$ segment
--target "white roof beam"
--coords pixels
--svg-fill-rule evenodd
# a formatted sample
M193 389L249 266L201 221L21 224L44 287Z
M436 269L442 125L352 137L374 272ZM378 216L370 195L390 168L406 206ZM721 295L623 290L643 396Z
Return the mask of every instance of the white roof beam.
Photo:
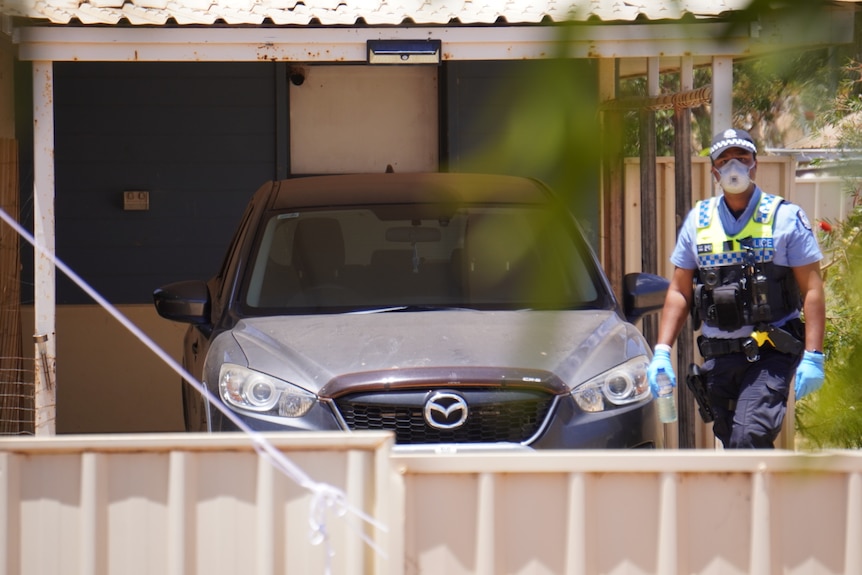
M553 57L586 58L642 58L647 57L678 58L682 56L744 56L752 53L752 42L744 36L725 37L725 25L715 23L695 24L625 25L625 35L615 26L423 27L349 28L138 28L26 27L15 30L20 59L34 61L220 61L364 62L366 58L366 41L384 39L440 39L443 45L442 60L539 59Z

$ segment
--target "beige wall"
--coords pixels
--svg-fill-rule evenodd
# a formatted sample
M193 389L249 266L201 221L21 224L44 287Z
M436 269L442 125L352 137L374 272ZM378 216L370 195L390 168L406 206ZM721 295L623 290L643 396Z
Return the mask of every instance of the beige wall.
M361 172L384 172L390 164L396 172L436 171L438 167L438 91L436 66L333 66L304 66L305 81L300 85L290 84L291 119L290 123L291 169L294 174Z
M96 305L58 306L56 319L57 339L57 434L183 431L180 385L181 378L107 311ZM178 362L181 358L182 339L186 326L160 318L152 305L120 305L118 311ZM25 353L32 358L35 349L32 337L34 330L32 305L22 309Z
M811 178L805 177L797 180L795 186L794 201L804 209L812 223L819 220L834 222L843 220L849 216L853 209L854 199L850 194L844 191L845 180L839 177Z

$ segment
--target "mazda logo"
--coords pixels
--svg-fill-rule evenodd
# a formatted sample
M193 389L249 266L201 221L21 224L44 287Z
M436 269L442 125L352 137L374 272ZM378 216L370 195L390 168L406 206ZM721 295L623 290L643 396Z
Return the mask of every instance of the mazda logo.
M464 398L457 394L449 392L436 392L427 400L424 410L424 417L429 426L439 429L453 429L461 426L466 421L468 414L468 407Z

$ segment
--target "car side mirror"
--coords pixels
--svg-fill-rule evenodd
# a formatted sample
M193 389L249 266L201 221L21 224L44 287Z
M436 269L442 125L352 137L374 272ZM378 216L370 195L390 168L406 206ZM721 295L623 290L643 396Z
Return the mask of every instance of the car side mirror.
M211 301L208 288L205 282L197 280L190 280L173 283L156 289L153 293L154 304L159 315L169 320L198 325L208 324L210 320Z
M654 274L642 273L629 273L624 276L623 299L624 315L629 322L634 323L644 316L660 311L663 306L670 283L666 278Z

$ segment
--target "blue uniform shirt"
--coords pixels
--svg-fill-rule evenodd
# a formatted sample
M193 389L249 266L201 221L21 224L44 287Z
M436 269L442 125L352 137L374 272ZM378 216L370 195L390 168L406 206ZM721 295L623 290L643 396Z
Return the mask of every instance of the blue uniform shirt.
M799 206L785 201L777 208L773 228L773 236L775 251L773 262L776 266L797 267L820 261L823 257L816 238L806 214ZM676 267L691 270L697 269L697 251L696 240L697 210L693 209L688 214L680 230L676 244L670 260ZM742 230L751 218L760 201L762 191L757 187L744 212L738 220L733 217L722 195L718 205L718 213L725 231L731 236ZM754 326L746 326L734 332L726 332L703 324L702 334L707 337L735 338L749 336ZM798 311L774 323L780 325L789 320L799 316Z

